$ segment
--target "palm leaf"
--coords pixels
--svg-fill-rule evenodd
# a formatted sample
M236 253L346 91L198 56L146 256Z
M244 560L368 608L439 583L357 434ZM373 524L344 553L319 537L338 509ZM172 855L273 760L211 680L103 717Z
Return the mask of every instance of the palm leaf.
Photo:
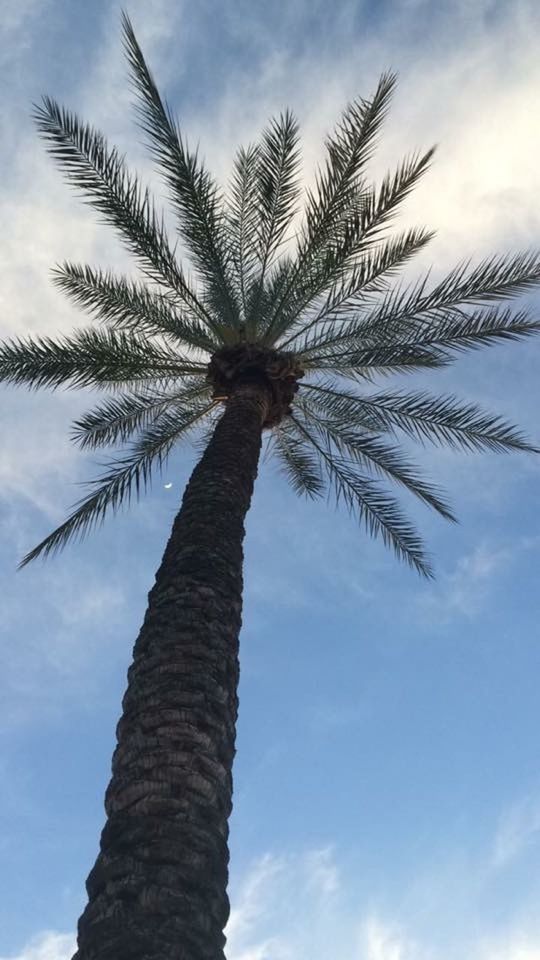
M385 247L379 247L380 235L391 217L429 167L434 150L430 149L424 154L406 159L393 175L387 175L379 190L372 189L363 193L361 207L350 217L344 219L336 236L321 253L316 266L304 286L290 296L288 308L282 311L281 321L273 326L274 336L278 336L291 328L296 321L302 323L302 314L314 299L320 296L329 288L342 284L336 301L333 289L320 314L302 327L303 333L325 317L334 316L338 307L350 306L352 296L356 298L362 293L363 272L369 271L370 260L377 262L377 256L384 258ZM434 235L425 231L410 231L406 238L399 238L389 244L388 257L399 254L405 240L408 244L401 259L391 264L390 269L395 269L423 247ZM291 342L298 333L290 337L285 343ZM364 286L371 281L365 280ZM354 274L349 277L352 268Z
M278 344L281 349L285 349L300 338L294 349L301 353L310 347L313 336L321 337L321 323L334 325L340 319L342 313L358 306L359 303L368 302L370 295L384 289L388 282L388 278L402 267L432 239L434 233L421 229L414 228L385 243L367 247L361 258L344 279L334 284L323 303L312 318L307 322L300 317L300 328Z
M107 470L102 476L90 482L95 491L76 504L76 508L66 520L23 558L20 567L24 566L41 555L45 556L60 549L72 540L83 538L89 531L102 522L109 511L117 512L122 504L129 503L134 495L138 498L142 489L146 489L156 468L161 469L174 443L200 420L214 405L206 403L186 412L183 418L177 414L164 414L141 437L126 456L107 465Z
M519 430L499 417L484 411L474 404L464 404L452 396L434 396L421 392L410 393L390 392L366 396L355 396L327 386L311 384L302 384L302 391L307 391L311 402L323 409L327 416L349 425L355 425L373 432L400 430L414 439L467 450L491 449L495 451L522 450L537 453L536 449Z
M140 333L165 336L175 342L210 353L218 349L221 344L209 331L192 316L185 316L167 296L149 287L98 269L68 263L64 263L53 271L53 282L76 303L84 307L97 318L117 329L125 329Z
M314 267L321 250L326 249L335 238L336 231L342 224L347 215L358 210L359 195L362 191L362 177L367 163L371 156L376 138L386 114L396 77L392 74L383 74L373 98L369 101L358 99L347 107L333 136L327 139L327 161L325 167L317 172L315 189L307 192L304 221L299 240L295 266L288 281L274 307L273 314L268 325L267 338L271 343L276 329L280 329L280 318L296 288L305 289L308 277L313 275Z
M273 120L263 134L259 152L257 168L257 188L258 234L256 248L261 268L252 289L247 319L247 333L256 330L266 274L295 214L299 190L299 177L298 124L293 115L289 111Z
M224 320L218 326L224 340L240 322L239 307L235 294L229 261L222 199L216 183L204 167L197 154L190 151L167 105L163 102L136 38L129 17L124 13L122 17L125 51L131 71L132 82L138 98L138 113L140 124L147 137L150 150L162 172L170 190L171 199L180 220L181 230L200 275L204 278L207 298L215 317Z
M162 218L157 212L147 189L143 189L136 176L128 171L116 148L109 150L104 136L89 125L81 123L76 115L61 107L49 97L44 97L41 106L36 106L34 116L38 129L48 144L48 151L64 170L68 181L87 197L88 201L119 233L128 250L138 258L150 279L169 286L201 321L212 328L212 319L188 284L168 242Z
M364 428L360 428L356 425L323 416L308 403L304 402L300 408L304 417L325 441L328 449L334 449L341 456L346 455L369 471L396 482L402 485L446 519L455 522L455 517L437 489L423 479L418 470L397 447L389 447L376 435L369 435Z
M386 376L397 373L410 373L417 370L442 368L450 363L452 358L449 353L435 346L420 344L400 343L392 345L370 346L360 349L346 351L330 350L312 356L309 350L299 354L302 363L306 370L317 372L329 371L341 376L372 381L378 376Z
M380 360L382 366L388 366L389 357L398 364L401 354L406 357L417 350L437 353L449 363L452 359L452 354L489 345L501 341L516 341L533 335L540 330L540 320L534 319L524 310L515 312L508 308L485 308L469 313L449 309L447 314L442 310L428 322L418 322L412 318L407 321L404 317L386 318L376 315L372 321L351 325L341 333L314 337L310 345L301 352L312 366L333 364L333 369L359 367L366 365L366 356L370 357L369 365L376 366Z
M432 577L432 571L419 535L401 511L397 502L384 491L376 481L358 472L358 464L347 458L337 456L312 432L310 427L300 422L293 414L292 418L299 431L313 446L319 455L338 503L343 500L350 511L365 527L371 536L381 537L385 545L392 547L398 556L409 564L425 577Z
M258 261L257 248L259 225L258 190L259 158L260 151L257 144L246 149L240 148L235 156L227 215L232 251L232 259L237 276L243 315L243 322L245 323L248 310L247 303L247 291L253 280Z
M298 433L293 422L286 418L274 430L272 434L272 445L273 451L277 456L283 471L291 484L296 493L306 495L311 498L321 495L324 491L324 483L320 467L320 459L305 438Z
M121 332L86 329L56 340L47 337L12 340L0 344L0 381L16 384L25 384L31 388L67 386L73 388L92 386L119 386L142 380L162 380L181 377L187 374L206 373L205 365L196 363L166 347L152 344Z
M127 441L134 432L146 428L165 411L184 413L203 397L209 398L209 385L199 379L194 379L192 383L185 381L182 389L171 392L148 390L108 398L73 424L72 437L83 449L101 447Z

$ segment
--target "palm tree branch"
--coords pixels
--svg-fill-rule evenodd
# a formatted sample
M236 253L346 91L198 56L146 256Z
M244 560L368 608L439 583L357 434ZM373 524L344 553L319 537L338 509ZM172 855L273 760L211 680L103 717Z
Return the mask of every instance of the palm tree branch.
M456 520L448 505L442 498L439 491L430 484L425 482L418 472L418 468L410 462L399 448L387 446L377 435L368 434L365 428L329 417L321 416L320 409L313 408L309 402L301 401L299 405L304 417L313 423L318 433L323 436L329 447L333 445L340 455L346 454L369 470L402 485L446 519L455 522Z
M311 498L321 495L324 490L324 483L320 468L320 458L314 455L309 443L294 429L294 425L288 417L272 430L272 441L273 451L278 456L282 469L296 493L306 495Z
M47 337L18 339L0 343L0 381L16 384L24 383L31 388L67 386L74 388L90 386L121 386L139 380L176 378L188 374L206 374L206 365L197 363L168 348L137 339L134 335L108 330L84 329L56 340Z
M313 446L324 464L329 480L335 491L337 502L342 498L349 509L365 526L371 536L380 536L387 546L392 546L399 557L405 560L424 576L429 578L433 575L420 538L414 528L401 512L395 499L388 496L374 480L358 473L358 465L349 459L335 456L325 442L312 434L307 424L301 422L291 413L291 417L298 429Z
M186 280L182 270L168 242L162 218L158 215L147 189L142 188L136 176L128 171L116 148L109 150L104 136L89 125L81 123L76 115L61 107L49 97L43 97L42 106L35 106L34 117L39 131L48 144L48 151L64 170L67 180L88 198L88 202L103 215L105 222L112 224L119 233L128 249L141 261L145 273L153 280L170 287L204 324L216 332L215 322Z
M258 176L258 166L260 149L258 145L252 145L245 149L240 147L235 158L227 215L233 250L232 258L237 272L244 322L248 314L247 299L247 288L252 279L257 261L258 220L259 216L257 200Z
M94 492L76 504L76 508L66 520L26 555L20 563L21 568L41 555L45 556L60 549L72 540L83 538L90 530L103 521L108 510L115 512L125 503L129 503L134 495L138 498L141 492L150 484L155 467L161 469L174 443L212 409L213 403L203 405L197 410L187 411L183 419L176 414L163 416L141 437L126 456L106 465L108 471L88 484L94 488Z
M251 307L247 319L247 333L256 329L262 294L267 270L276 251L279 247L295 213L299 187L298 171L299 167L298 134L298 124L291 112L287 111L278 118L273 120L263 134L259 152L257 170L257 207L259 216L258 235L258 256L261 266L251 297Z
M323 252L318 269L298 297L292 297L290 309L284 311L278 329L274 328L274 334L279 335L291 328L311 302L331 286L342 285L346 291L349 283L348 273L357 265L360 257L360 273L356 280L361 280L364 257L369 262L370 248L380 241L380 235L388 221L427 170L434 152L433 148L422 155L407 158L393 175L387 175L378 191L374 188L364 193L360 210L344 221L339 235ZM406 261L432 238L432 233L415 231L406 254L393 268ZM342 288L341 293L341 303L332 304L333 290L322 310L323 317L347 302ZM362 292L362 288L357 285L352 287L349 298ZM316 316L309 326L313 326L321 317ZM351 280L355 284L354 273Z
M273 334L279 318L296 286L303 287L306 279L313 270L313 263L320 251L334 238L336 229L351 210L357 209L358 197L361 192L361 179L365 166L371 156L376 137L385 117L396 79L395 75L388 73L381 77L375 93L370 101L359 99L350 104L344 113L332 137L327 138L327 161L324 169L317 172L315 190L307 192L305 220L300 239L294 269L275 306L267 331L270 338Z
M467 450L491 449L495 451L522 450L532 452L539 452L514 425L509 424L500 417L484 411L474 404L464 404L452 396L434 396L421 392L410 393L390 392L367 396L359 396L321 385L302 383L301 392L307 391L312 401L334 419L375 432L382 430L393 432L400 430L415 439Z
M120 442L126 442L135 431L146 428L166 410L173 410L182 412L204 397L209 397L210 388L208 384L194 378L190 381L184 382L183 388L171 392L148 390L108 398L73 423L72 438L82 449L102 447Z
M163 102L136 38L129 18L125 12L122 16L125 52L131 71L132 82L138 98L138 113L140 125L147 137L151 152L162 171L171 191L171 198L179 216L183 234L200 274L204 277L213 311L219 316L223 316L231 327L239 326L239 313L231 277L224 228L224 211L218 187L195 153L190 152L167 105ZM221 334L226 337L226 327L221 326Z
M388 278L403 266L433 238L434 234L423 229L413 228L387 242L368 247L364 252L359 262L355 264L348 275L333 285L325 301L309 322L305 323L285 340L279 343L280 349L285 349L299 338L304 338L294 348L300 352L310 347L310 339L308 335L312 330L320 336L322 323L334 325L341 318L341 313L357 306L359 301L365 301L370 293L380 291L388 281Z
M451 310L446 315L442 310L431 318L431 323L413 321L410 317L408 324L396 316L396 327L391 317L384 319L376 316L373 321L357 325L334 336L322 336L302 351L302 356L313 366L331 359L338 370L341 362L346 367L365 364L366 354L371 355L373 364L378 357L399 356L400 351L420 350L439 351L447 356L447 363L452 360L451 352L461 352L501 341L516 341L535 334L540 330L540 320L532 318L526 310L514 312L511 308L485 308L469 313Z
M84 307L97 318L117 329L125 329L152 335L161 335L187 346L211 353L223 345L194 317L186 317L167 296L148 287L112 273L66 262L53 270L53 282L76 303Z

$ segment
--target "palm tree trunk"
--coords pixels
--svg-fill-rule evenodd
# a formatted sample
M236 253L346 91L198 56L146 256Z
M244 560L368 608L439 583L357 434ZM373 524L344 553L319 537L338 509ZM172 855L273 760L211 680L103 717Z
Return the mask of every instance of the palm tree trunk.
M228 820L232 805L232 769L237 711L238 641L241 621L244 520L250 504L261 446L262 428L270 399L262 385L245 384L230 399L205 453L191 476L149 599L148 609L136 644L117 732L118 737L105 804L108 819L102 834L100 853L87 881L89 902L79 922L77 960L224 960L224 927L228 918Z

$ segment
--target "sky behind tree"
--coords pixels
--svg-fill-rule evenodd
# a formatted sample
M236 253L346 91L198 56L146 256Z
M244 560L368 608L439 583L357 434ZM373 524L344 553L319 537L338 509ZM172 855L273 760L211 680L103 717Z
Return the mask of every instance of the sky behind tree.
M428 448L414 452L433 478L447 487L461 523L453 528L406 500L434 555L437 582L424 582L361 532L343 511L296 500L272 465L263 463L248 524L239 724L232 831L230 960L540 960L540 828L539 707L538 488L540 464L533 456L467 455ZM430 3L424 0L305 2L134 0L127 8L148 60L191 143L198 143L212 170L225 182L235 147L256 137L270 115L290 105L302 124L306 183L322 155L322 140L349 99L372 92L383 69L397 69L401 82L372 167L376 178L408 152L438 143L435 164L404 209L398 223L436 228L437 237L409 273L432 265L434 278L460 260L540 246L539 10L533 0ZM3 388L1 405L0 494L2 616L0 630L0 861L6 888L0 904L0 960L68 960L104 816L102 806L125 675L153 576L196 451L180 448L145 499L60 556L15 573L16 561L62 519L97 466L69 445L69 423L90 401L83 392L33 393ZM103 0L4 0L0 66L8 92L2 113L0 337L68 331L87 322L50 283L50 267L65 259L134 271L116 238L77 200L47 156L30 122L31 105L47 92L99 127L163 196L135 127L121 46L120 5ZM517 421L538 444L540 342L531 341L467 356L454 367L413 383L456 393Z

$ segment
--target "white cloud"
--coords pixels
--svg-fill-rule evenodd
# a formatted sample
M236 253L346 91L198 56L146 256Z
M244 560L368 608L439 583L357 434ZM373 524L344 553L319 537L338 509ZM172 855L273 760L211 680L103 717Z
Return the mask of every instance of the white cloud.
M228 960L327 960L334 957L344 960L460 960L464 955L470 960L540 960L540 931L535 903L532 911L527 913L525 899L512 914L505 913L505 921L478 913L478 906L494 876L492 871L485 871L481 858L476 862L463 861L459 883L462 894L455 903L449 898L448 876L444 865L433 866L430 883L436 895L426 900L423 882L414 895L414 880L404 895L382 905L376 903L377 893L374 886L370 899L355 902L353 877L341 882L343 869L331 847L318 847L298 852L263 855L246 868L242 876L233 879L231 895L232 909L226 932ZM67 934L45 931L36 936L17 954L0 960L69 960L74 949L74 939Z
M401 931L384 922L378 916L371 916L365 922L360 937L361 951L360 956L366 960L420 960L428 955L420 948L418 943L413 942Z
M449 571L442 571L434 585L416 596L414 602L421 617L434 618L439 624L452 620L456 615L473 618L480 614L501 576L512 564L525 546L525 541L521 541L509 546L494 546L481 543L469 553L459 558L454 568Z
M266 855L254 863L231 896L232 906L230 918L226 930L228 960L287 960L300 957L299 948L307 950L312 941L314 947L320 935L324 943L328 918L334 915L334 904L340 888L339 870L331 847L309 849L302 854Z
M540 798L538 796L525 798L517 802L501 816L494 842L492 856L492 862L495 867L505 867L521 855L534 843L540 844Z
M537 553L540 543L540 537L525 535L505 543L496 544L481 542L468 553L459 558L452 569L440 572L435 583L414 597L414 605L421 618L434 619L440 624L450 621L457 616L473 619L481 613L497 588L504 589L502 582L514 565L522 560L527 553Z
M484 858L463 860L455 879L461 893L455 902L449 899L448 870L456 872L457 864L433 864L417 887L413 876L402 898L384 906L376 903L377 891L373 889L370 901L354 902L354 877L342 883L340 866L331 848L319 848L299 854L261 857L247 870L236 891L233 885L231 917L227 931L227 960L327 960L330 956L344 960L457 960L465 955L471 960L540 960L540 933L534 909L528 914L526 897L512 915L505 911L505 921L479 914L478 907L494 878L493 870L485 870ZM327 867L333 878L328 882ZM325 876L318 870L322 863Z
M2 727L31 723L38 715L41 721L48 715L61 713L69 703L90 704L99 693L105 660L112 666L115 654L114 642L121 616L126 610L124 586L117 582L102 579L85 565L76 573L49 566L42 569L38 581L40 591L37 623L33 620L31 610L26 610L25 618L28 628L22 632L20 628L21 611L27 606L29 573L20 573L10 594L3 600L3 617L0 632L0 716ZM108 657L102 656L106 648Z
M540 939L532 939L519 933L514 935L503 943L493 942L487 942L479 946L477 953L477 960L540 960Z
M308 882L315 894L327 897L339 891L340 881L339 871L335 861L332 847L326 847L324 848L315 850L308 853L305 858L305 870L308 877Z
M44 931L32 939L22 950L18 955L2 956L0 960L70 960L76 948L75 938L71 935L50 931Z

